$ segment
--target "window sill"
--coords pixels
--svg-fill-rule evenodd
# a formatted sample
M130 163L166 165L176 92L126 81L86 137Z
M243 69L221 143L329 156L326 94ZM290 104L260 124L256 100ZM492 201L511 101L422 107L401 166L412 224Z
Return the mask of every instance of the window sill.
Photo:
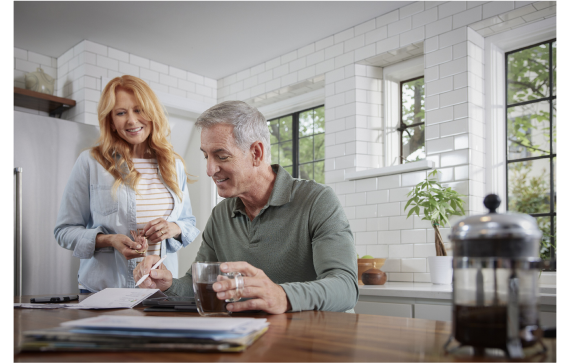
M368 170L346 173L345 180L353 180L377 177L410 172L417 171L434 169L435 165L434 161L428 160L422 160L414 162L381 168L372 169Z

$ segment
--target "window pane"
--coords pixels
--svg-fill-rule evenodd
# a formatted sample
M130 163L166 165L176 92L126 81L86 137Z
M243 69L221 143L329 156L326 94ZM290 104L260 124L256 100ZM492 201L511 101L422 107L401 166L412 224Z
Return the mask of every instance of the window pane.
M553 212L555 213L557 209L557 194L556 179L557 175L556 170L557 172L557 166L556 161L557 163L557 159L555 156L553 159L553 172L552 170L553 176L553 186L554 204L554 208Z
M550 245L552 240L551 235L552 237L551 230L551 216L546 217L536 217L538 228L542 231L543 235L541 242L540 251L540 257L545 260L550 259Z
M313 178L313 163L308 163L310 164L304 164L299 166L299 171L300 173L299 178L301 179L312 180Z
M511 104L531 100L543 98L549 96L549 44L547 43L519 51L508 55L507 62L508 73L507 76L507 103Z
M425 159L425 136L424 138L425 125L419 125L421 126L410 127L405 129L402 134L402 155L405 159L403 163L415 161Z
M550 103L546 101L541 102L512 107L508 109L507 113L508 117L508 141L508 151L510 160L550 154Z
M314 180L318 183L324 184L325 182L324 165L324 161L319 161L321 162L315 162L314 165Z
M299 114L299 137L308 136L312 135L313 133L313 110L309 110Z
M553 238L554 256L552 257L556 258L556 254L557 238L557 216L554 216L553 219L554 235L553 233L554 238Z
M402 86L402 120L406 125L410 125L424 122L425 115L424 114L424 77L419 79L403 83Z
M288 166L290 167L284 167L285 170L291 175L293 174L292 167L293 166Z
M314 135L314 151L315 149L314 155L314 159L317 160L324 159L325 157L325 134Z
M552 102L553 102L552 113L552 144L553 152L555 155L556 151L557 131L556 122L556 117L557 113L556 111L557 103L555 98Z
M325 131L325 112L324 107L320 107L314 110L314 132L315 134L320 133L324 133Z
M553 70L552 68L553 76L553 87L552 94L553 96L556 95L556 84L557 86L556 80L557 72L556 68L557 62L557 42L553 42L552 44L552 48L553 56L552 54L553 60L552 64Z
M293 165L292 141L288 142L287 142L279 144L279 162L281 166L288 166Z
M546 158L537 160L511 163L508 164L508 210L523 213L550 213L550 159Z
M277 144L273 145L271 145L271 160L272 164L280 164L279 159L279 145Z
M280 141L287 141L292 139L293 138L292 131L292 116L288 116L280 119L279 120L279 131Z
M313 161L313 137L306 137L299 139L299 163L304 163Z
M271 144L278 143L279 141L279 120L271 120L273 121L268 121L268 125L270 134L270 142Z

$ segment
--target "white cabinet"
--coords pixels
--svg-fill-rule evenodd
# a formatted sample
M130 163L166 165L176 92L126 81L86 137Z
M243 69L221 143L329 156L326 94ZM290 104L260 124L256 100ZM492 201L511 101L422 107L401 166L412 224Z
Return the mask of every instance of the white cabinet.
M416 318L432 320L452 321L452 306L450 305L415 304L414 307L414 317Z
M412 304L400 304L388 303L374 302L358 301L358 302L354 309L356 313L361 314L380 315L401 317L412 318Z

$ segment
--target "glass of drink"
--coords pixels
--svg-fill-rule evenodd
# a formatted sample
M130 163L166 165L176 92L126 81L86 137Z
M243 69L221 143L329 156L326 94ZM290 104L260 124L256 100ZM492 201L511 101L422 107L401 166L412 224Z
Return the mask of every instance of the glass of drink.
M240 272L223 272L219 269L222 262L196 262L192 264L192 272L193 286L197 308L200 315L205 316L227 316L232 314L226 308L226 302L235 302L240 301L244 285L243 276ZM231 280L236 293L232 299L221 300L217 298L217 294L213 289L213 284L217 281Z

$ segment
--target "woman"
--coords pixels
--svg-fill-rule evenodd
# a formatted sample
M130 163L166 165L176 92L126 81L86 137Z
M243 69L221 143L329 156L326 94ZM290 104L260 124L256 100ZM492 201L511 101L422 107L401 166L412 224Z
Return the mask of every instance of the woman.
M149 254L174 254L194 240L200 231L195 227L196 221L192 213L187 188L187 176L184 161L173 149L169 141L170 128L163 110L155 94L143 80L126 75L112 79L103 90L98 107L100 137L95 147L80 154L65 189L54 233L60 246L73 251L73 256L81 258L78 276L80 292L96 292L109 287L135 287L133 276L137 258ZM171 271L178 271L176 254L164 260L164 265ZM131 231L141 236L136 238Z

